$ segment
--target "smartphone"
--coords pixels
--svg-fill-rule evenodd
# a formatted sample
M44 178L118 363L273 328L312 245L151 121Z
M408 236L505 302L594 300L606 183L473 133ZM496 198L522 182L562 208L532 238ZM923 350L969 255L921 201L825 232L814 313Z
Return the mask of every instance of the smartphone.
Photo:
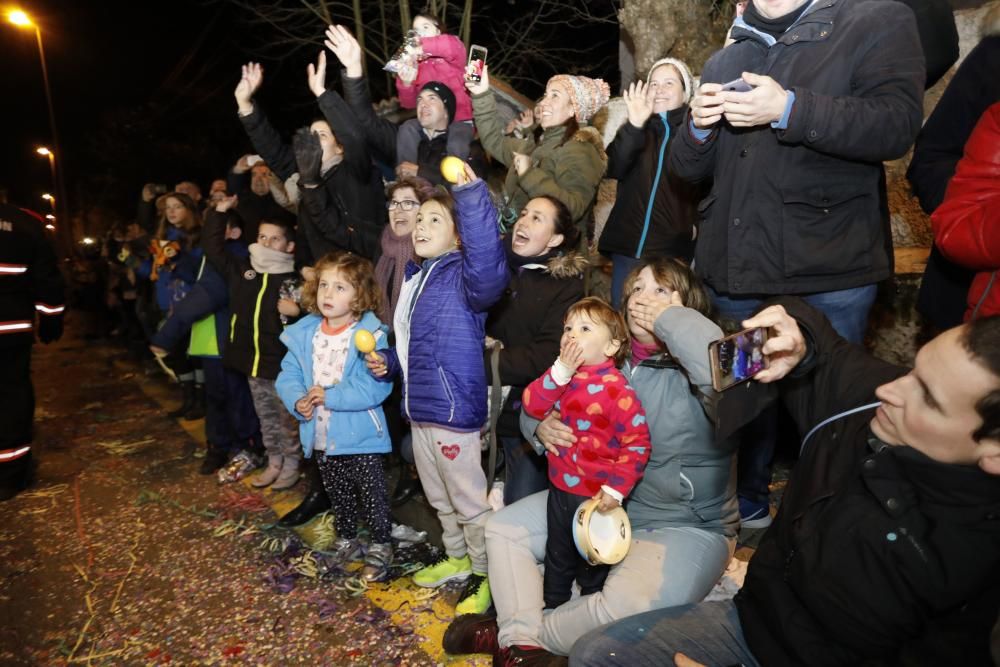
M486 47L474 44L470 46L469 55L465 76L467 80L473 81L479 83L482 79L483 69L485 64L488 51Z
M741 331L709 344L709 353L713 388L717 391L722 391L753 377L769 365L762 349L767 339L767 332L765 328L758 327Z
M741 77L737 79L729 82L722 85L722 90L729 92L749 92L754 89L750 84L746 83Z

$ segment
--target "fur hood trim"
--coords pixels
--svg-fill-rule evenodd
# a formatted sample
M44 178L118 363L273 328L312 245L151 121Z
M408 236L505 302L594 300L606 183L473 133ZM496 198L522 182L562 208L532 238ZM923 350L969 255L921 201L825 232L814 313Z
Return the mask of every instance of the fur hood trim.
M577 132L573 135L572 140L587 143L591 143L598 151L603 163L606 167L608 160L604 145L602 136L599 130L591 126L584 126L577 130Z
M571 251L566 254L551 258L547 263L545 272L558 279L564 279L582 277L589 263L588 259L581 254L575 251Z

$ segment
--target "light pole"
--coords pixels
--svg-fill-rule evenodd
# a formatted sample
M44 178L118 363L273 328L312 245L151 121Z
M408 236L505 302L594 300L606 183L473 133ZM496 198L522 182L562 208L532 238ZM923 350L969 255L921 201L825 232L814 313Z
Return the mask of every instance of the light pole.
M22 10L13 10L8 12L7 17L9 22L20 28L34 28L40 59L50 127L55 152L61 153L47 68L41 31L39 26ZM63 177L63 168L56 169L54 152L43 147L36 150L38 153L48 157L61 208L58 216L60 220L59 235L64 244L64 254L70 253L73 246L72 232L67 207L66 189Z

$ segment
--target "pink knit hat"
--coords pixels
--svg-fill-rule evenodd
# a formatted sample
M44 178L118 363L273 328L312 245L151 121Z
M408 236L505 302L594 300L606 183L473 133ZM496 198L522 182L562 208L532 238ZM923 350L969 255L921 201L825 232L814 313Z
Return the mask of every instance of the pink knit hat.
M610 96L610 90L608 84L600 79L594 79L583 76L565 75L555 75L548 81L548 85L557 85L564 89L568 94L574 109L577 121L585 122L608 103Z

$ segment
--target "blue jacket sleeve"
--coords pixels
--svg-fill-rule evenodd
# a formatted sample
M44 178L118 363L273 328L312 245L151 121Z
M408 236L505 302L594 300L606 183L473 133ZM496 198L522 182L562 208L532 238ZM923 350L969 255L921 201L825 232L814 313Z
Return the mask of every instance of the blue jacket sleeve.
M401 373L401 366L396 351L392 348L378 349L375 351L384 358L387 368L387 372L385 376L374 378L383 383L392 383L397 376Z
M379 407L386 399L392 391L392 384L376 378L369 372L363 361L355 366L356 372L342 378L341 382L325 391L325 407L334 411L363 411ZM353 354L361 354L353 350Z
M468 305L476 312L486 312L502 295L509 280L507 261L497 226L497 214L491 202L485 181L477 180L471 183L455 187L452 192L456 203L456 221L462 241L463 267L463 287Z
M289 349L284 356L281 363L281 368L274 385L279 397L286 408L298 421L307 421L295 408L295 403L308 392L303 374L302 367L296 355Z

